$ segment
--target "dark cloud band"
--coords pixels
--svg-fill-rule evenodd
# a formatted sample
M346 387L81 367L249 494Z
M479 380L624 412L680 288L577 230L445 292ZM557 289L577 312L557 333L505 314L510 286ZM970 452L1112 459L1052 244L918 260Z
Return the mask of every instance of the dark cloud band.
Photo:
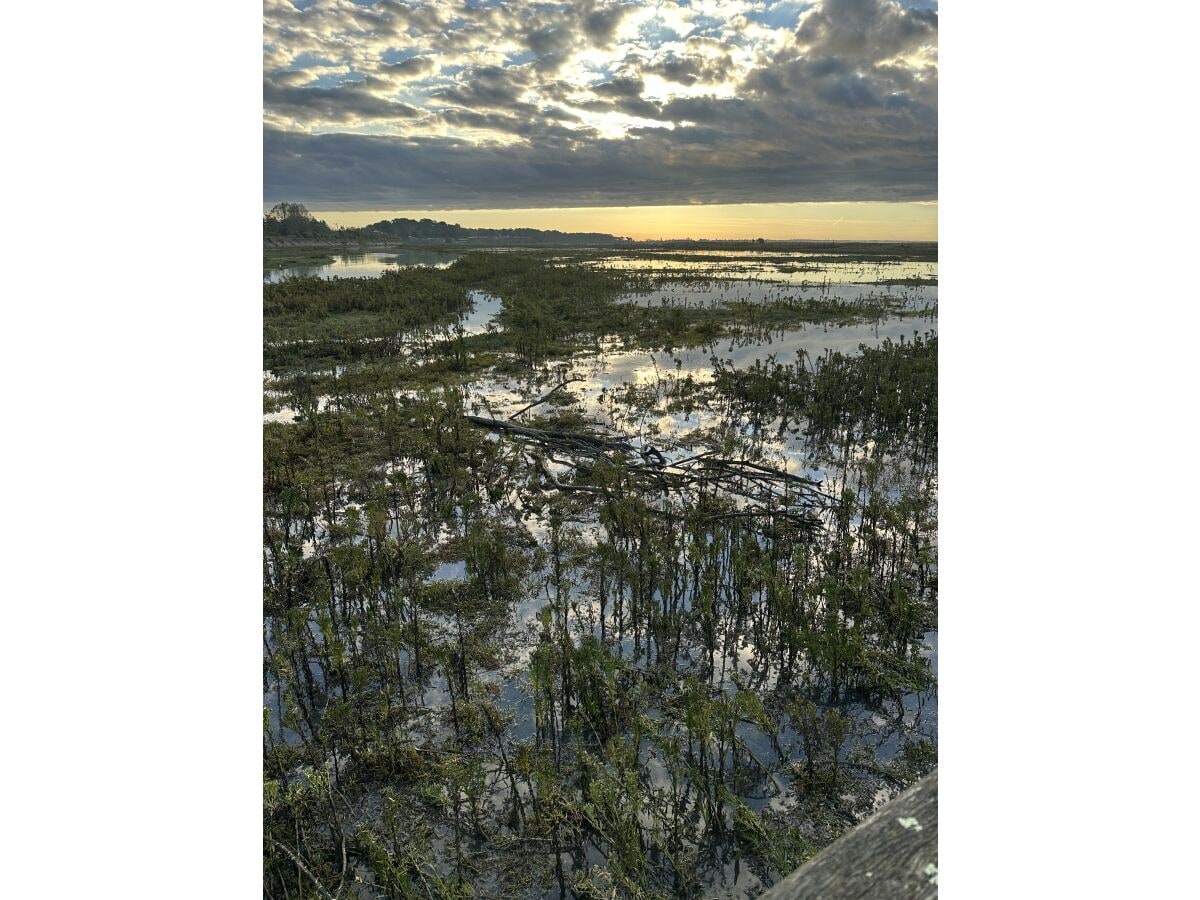
M733 155L696 146L681 152L662 134L646 134L635 140L597 140L578 146L473 145L467 142L439 139L403 141L388 137L341 134L304 135L267 129L265 136L266 201L290 198L326 209L413 208L480 208L854 200L925 201L936 197L936 141L922 138L865 154L855 145L814 147L794 152L780 147Z

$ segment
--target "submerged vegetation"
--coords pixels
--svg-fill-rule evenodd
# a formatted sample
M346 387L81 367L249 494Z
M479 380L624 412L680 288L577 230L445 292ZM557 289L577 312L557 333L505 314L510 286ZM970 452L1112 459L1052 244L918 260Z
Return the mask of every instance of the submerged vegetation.
M477 336L458 335L461 369L476 355L483 354L474 370L495 364L497 353L525 368L596 345L600 338L615 336L627 347L682 347L707 344L720 337L749 334L808 323L850 324L918 314L931 315L931 308L914 310L892 297L872 297L852 302L829 296L777 291L761 302L734 301L716 304L665 303L649 306L631 302L673 280L670 276L643 274L575 260L564 262L532 254L472 252L462 255L446 268L410 267L385 270L378 278L341 278L297 277L264 286L265 367L274 370L303 369L371 358L393 366L415 339L438 334L455 338L455 323L472 304L471 291L481 291L501 297L503 304L493 330Z
M936 628L937 336L919 328L857 348L739 361L735 349L840 325L932 320L934 305L880 296L847 299L778 289L758 302L637 303L677 276L618 268L587 254L468 253L444 269L401 268L374 279L288 279L264 286L264 724L264 895L274 898L637 897L754 896L936 764L936 687L927 638ZM498 313L486 323L469 319L486 297L498 298ZM638 363L633 378L603 376L615 359Z

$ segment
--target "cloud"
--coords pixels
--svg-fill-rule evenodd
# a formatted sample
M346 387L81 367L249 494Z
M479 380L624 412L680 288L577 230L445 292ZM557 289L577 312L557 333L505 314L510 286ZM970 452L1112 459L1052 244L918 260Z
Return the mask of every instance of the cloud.
M689 85L699 82L718 83L723 81L731 74L732 62L728 56L716 58L692 54L679 56L669 52L664 58L641 67L644 73L656 74L668 81Z
M471 108L489 108L510 109L520 103L520 98L531 78L531 73L523 67L476 67L464 73L461 80L452 87L437 90L431 93L431 98L436 101Z
M593 44L602 47L611 46L621 24L638 8L632 4L626 4L591 11L586 13L583 20L583 30Z
M689 129L685 141L675 132L648 129L635 140L594 138L574 143L547 133L529 144L483 144L439 137L398 140L390 137L347 134L303 134L267 129L264 144L266 201L274 202L286 197L321 208L465 208L761 202L788 200L930 200L936 180L936 141L922 138L867 151L854 136L841 140L812 137L794 148L767 144L748 149L719 126Z
M636 99L640 98L645 88L645 83L641 78L623 77L614 79L613 81L596 85L591 89L598 96L615 99Z
M796 33L797 42L815 53L872 61L885 60L936 42L937 30L937 13L928 9L905 8L893 0L826 0L803 17Z
M348 82L333 88L299 87L269 79L264 83L264 106L268 114L276 118L306 123L351 124L414 119L422 115L422 110L407 104L387 99L376 92L378 88L388 89L373 78L360 83Z
M562 3L539 0L435 0L429 2L317 0L302 10L282 0L267 0L264 13L265 188L268 201L290 199L331 208L472 207L874 199L925 200L936 198L937 12L927 4L886 0L820 0L811 4L733 0L723 5L712 0Z
M393 77L407 80L426 76L436 71L438 67L432 57L414 56L395 63L385 65L383 72Z

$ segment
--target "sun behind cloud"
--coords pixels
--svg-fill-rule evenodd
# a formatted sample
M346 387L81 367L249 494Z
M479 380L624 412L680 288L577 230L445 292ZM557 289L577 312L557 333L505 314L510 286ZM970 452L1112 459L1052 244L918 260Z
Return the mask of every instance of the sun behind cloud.
M703 0L649 3L435 2L426 3L266 0L264 23L264 105L265 203L291 199L321 210L472 209L599 207L936 200L937 14L931 4L873 0L824 0L814 4Z

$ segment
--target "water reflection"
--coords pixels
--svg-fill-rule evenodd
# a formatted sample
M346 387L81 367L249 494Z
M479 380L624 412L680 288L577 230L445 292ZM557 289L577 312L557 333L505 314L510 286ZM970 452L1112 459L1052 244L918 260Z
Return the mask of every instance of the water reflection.
M378 277L385 268L417 266L449 267L461 254L419 249L404 249L354 254L331 254L334 262L323 265L294 265L271 269L264 268L263 283L274 283L289 277Z
M937 285L906 285L870 283L833 283L809 282L793 283L752 280L716 280L695 282L668 282L653 290L625 295L623 301L646 307L669 305L704 308L729 303L802 303L808 301L855 303L876 301L901 304L913 309L936 305L938 297Z
M491 329L500 328L495 323L496 316L500 313L502 306L501 298L482 291L471 291L469 295L473 304L471 310L462 318L461 323L464 334L469 336L483 333Z
M632 351L620 336L537 371L501 366L466 379L335 384L306 428L274 429L264 457L267 491L266 772L275 798L265 825L283 841L303 827L313 863L331 886L344 870L340 833L383 852L361 858L370 897L391 869L375 860L412 859L412 871L459 877L480 896L558 896L617 865L637 872L649 896L750 896L794 866L793 842L826 843L930 765L937 727L936 667L936 445L927 453L936 344L911 366L912 336L937 333L936 317L890 315L872 324L755 329L694 349ZM759 524L744 504L718 502L723 457L816 477L839 503L823 530L801 537L781 523ZM594 427L665 451L670 463L716 453L701 479L668 484L663 461L619 470L576 436ZM788 378L739 382L729 372L806 355L807 375L829 350L850 358L822 360L834 376L793 395ZM464 428L462 412L513 418L550 388L549 378L566 388L522 421L546 440L526 442ZM477 335L495 327L500 298L475 291L461 331ZM281 886L295 874L291 858L272 858L267 876ZM913 290L936 301L933 286L867 285L870 290ZM901 405L876 402L879 383L903 400ZM900 352L861 352L904 337ZM414 355L435 346L421 337Z
M698 278L757 279L793 285L824 286L839 284L869 284L922 281L931 283L937 280L938 262L925 260L849 260L831 259L827 253L791 252L758 253L743 251L678 251L644 256L611 256L598 259L594 264L614 269L652 274L694 275Z

